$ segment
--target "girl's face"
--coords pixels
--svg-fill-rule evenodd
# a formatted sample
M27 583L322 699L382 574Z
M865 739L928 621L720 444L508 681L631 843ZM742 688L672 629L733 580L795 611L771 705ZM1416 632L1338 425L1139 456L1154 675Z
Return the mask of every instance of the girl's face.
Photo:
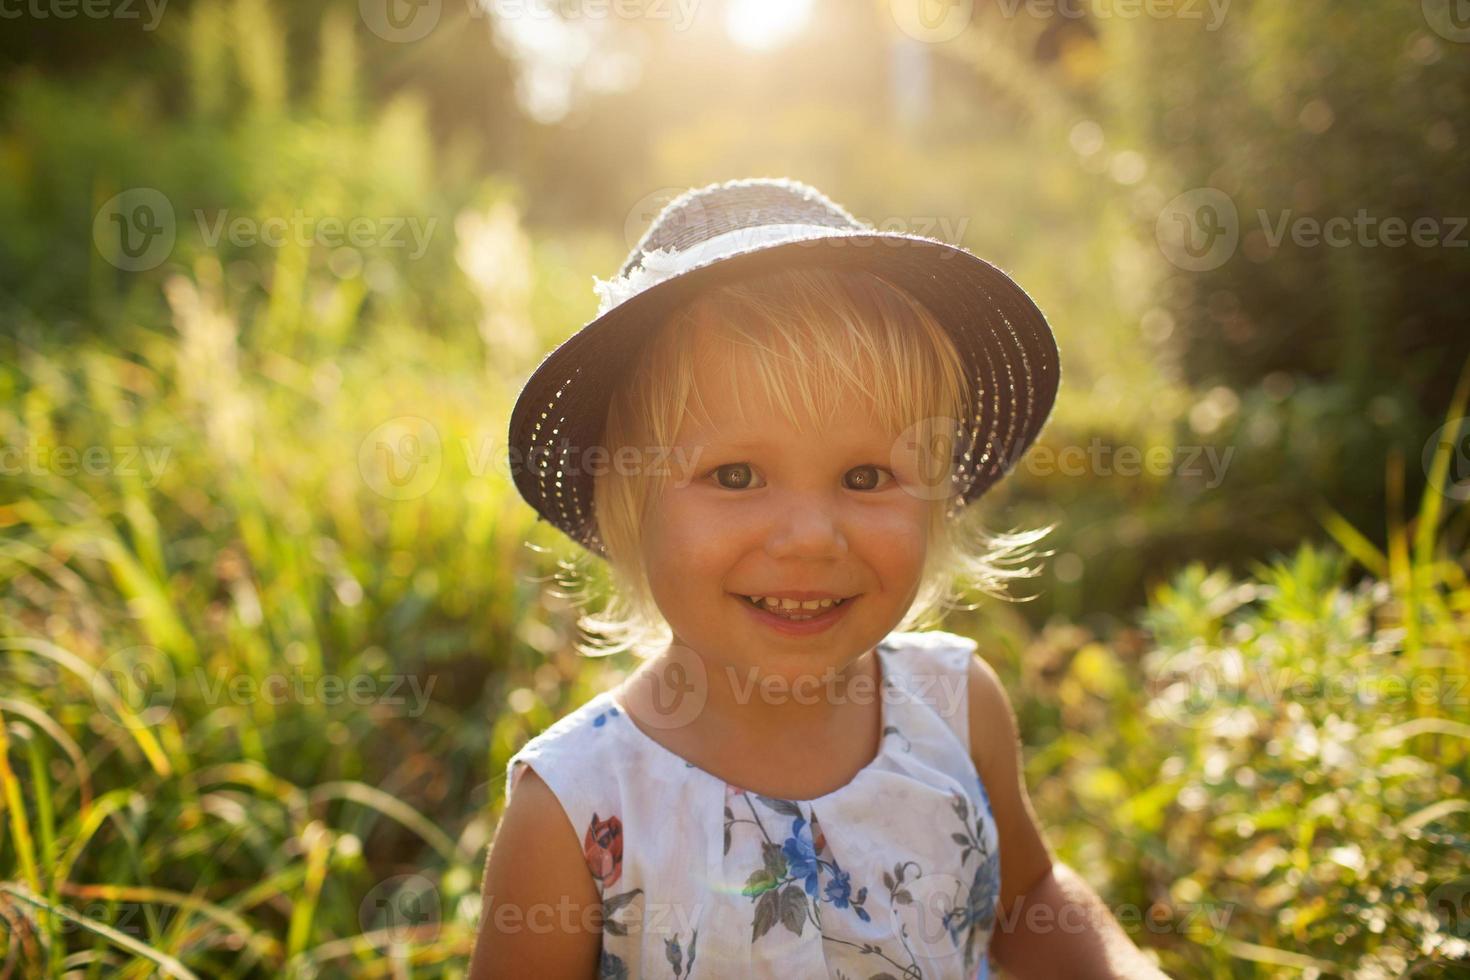
M668 484L649 519L643 541L643 557L655 601L679 644L699 653L710 669L733 668L743 684L753 668L789 679L841 669L881 640L903 617L916 597L925 557L929 500L911 490L918 460L895 448L899 440L867 418L860 404L815 436L805 435L778 411L762 404L748 362L724 352L695 359L694 382L709 423L686 412L672 456L691 465ZM803 592L846 598L842 607L824 616L830 623L818 631L782 628L745 598ZM748 424L737 417L735 391L747 410Z

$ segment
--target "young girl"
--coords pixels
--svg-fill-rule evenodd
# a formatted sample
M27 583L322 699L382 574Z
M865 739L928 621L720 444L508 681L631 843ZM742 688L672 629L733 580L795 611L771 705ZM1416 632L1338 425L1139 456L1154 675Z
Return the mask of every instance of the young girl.
M512 415L510 449L518 489L539 514L607 563L615 590L606 615L585 623L604 638L603 650L632 649L645 659L623 683L594 697L526 744L508 763L506 809L488 860L472 977L988 977L990 955L1017 977L1160 977L1090 889L1048 853L1020 779L1017 733L1008 698L969 638L919 630L963 582L996 595L1044 531L987 536L965 508L1006 472L1041 432L1059 381L1056 345L1041 312L1007 276L965 250L919 236L874 231L806 184L764 178L711 185L670 202L611 283L598 281L600 315L549 356L527 383Z

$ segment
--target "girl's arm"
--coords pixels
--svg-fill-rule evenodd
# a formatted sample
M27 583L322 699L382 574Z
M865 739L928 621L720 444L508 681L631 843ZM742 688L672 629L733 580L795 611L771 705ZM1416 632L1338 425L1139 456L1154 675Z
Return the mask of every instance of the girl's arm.
M532 768L522 772L491 846L483 884L481 921L469 973L470 980L534 976L595 978L601 950L601 900L583 856L581 845L556 796Z
M1128 938L1110 911L1080 877L1064 864L1054 861L1039 830L1021 774L1019 741L1014 714L1001 682L990 665L977 656L970 659L968 690L971 753L989 795L1000 841L1001 890L991 948L1004 970L1021 980L1062 976L1076 978L1168 980Z

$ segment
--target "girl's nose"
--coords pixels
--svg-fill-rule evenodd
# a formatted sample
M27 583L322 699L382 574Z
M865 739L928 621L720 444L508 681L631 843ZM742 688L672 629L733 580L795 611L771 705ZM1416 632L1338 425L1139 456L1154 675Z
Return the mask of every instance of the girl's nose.
M841 556L847 552L847 542L835 513L829 503L792 497L778 505L778 511L768 539L767 550L774 557L824 558Z

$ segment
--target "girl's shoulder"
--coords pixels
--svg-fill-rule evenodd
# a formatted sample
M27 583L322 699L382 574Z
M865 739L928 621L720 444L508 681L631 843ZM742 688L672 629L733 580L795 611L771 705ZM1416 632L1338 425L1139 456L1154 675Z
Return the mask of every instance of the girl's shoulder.
M621 846L622 820L628 795L638 793L640 783L660 777L647 766L651 760L639 758L639 745L626 736L628 722L609 692L599 693L526 742L511 757L506 766L505 805L510 806L517 783L530 767L556 798L578 838L583 841L584 855L592 868L599 855L609 854L610 840ZM600 875L595 879L600 892L607 882Z
M878 646L888 654L885 660L887 683L905 689L907 701L921 710L937 715L962 746L969 750L969 717L968 696L969 661L975 657L979 643L968 637L941 630L891 632Z
M523 766L531 765L554 790L562 779L562 771L568 771L566 778L578 778L578 771L596 772L614 758L628 751L619 736L622 726L614 723L623 717L611 693L605 691L594 696L556 721L526 742L511 757L507 765L507 803Z
M893 655L888 661L898 673L905 675L916 673L968 674L968 662L976 653L979 645L974 639L958 634L941 630L924 630L926 631L891 632L878 646Z
M960 652L968 654L978 650L978 644L974 639L948 631L932 629L920 631L893 631L879 645L893 649L915 650L926 653L955 656Z

